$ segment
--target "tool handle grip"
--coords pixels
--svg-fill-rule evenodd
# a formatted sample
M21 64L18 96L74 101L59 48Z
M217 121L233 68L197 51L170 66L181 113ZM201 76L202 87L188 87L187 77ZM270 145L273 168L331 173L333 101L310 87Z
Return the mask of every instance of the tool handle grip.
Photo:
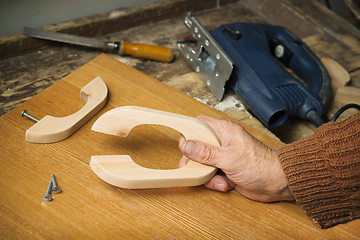
M130 55L136 57L165 62L170 62L173 60L174 56L172 49L165 47L157 46L142 44L135 44L127 43L122 41L121 44L119 51L119 54L125 54Z

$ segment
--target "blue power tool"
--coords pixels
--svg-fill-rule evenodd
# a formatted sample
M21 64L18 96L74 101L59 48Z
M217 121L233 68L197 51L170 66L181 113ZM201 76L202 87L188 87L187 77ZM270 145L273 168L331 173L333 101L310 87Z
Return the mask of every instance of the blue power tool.
M193 42L185 40L178 42L178 49L220 102L225 90L226 81L241 99L264 125L270 128L278 127L290 117L298 116L311 121L318 127L325 122L320 118L328 104L331 96L331 84L329 75L321 62L299 37L284 27L251 23L235 23L223 25L209 33L189 12L185 17L184 23L192 33ZM283 65L290 68L303 81L299 80L286 70Z

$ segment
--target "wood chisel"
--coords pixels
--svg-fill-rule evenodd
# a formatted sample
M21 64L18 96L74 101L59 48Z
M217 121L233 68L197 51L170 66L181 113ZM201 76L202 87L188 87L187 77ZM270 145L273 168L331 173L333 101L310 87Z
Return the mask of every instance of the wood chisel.
M101 49L109 51L115 51L121 54L125 54L140 58L148 59L153 60L164 62L170 62L173 60L174 56L172 49L165 47L142 44L133 44L122 41L110 42L98 39L79 36L37 29L32 28L24 27L23 34L29 36L37 38L55 41L73 44L95 48Z

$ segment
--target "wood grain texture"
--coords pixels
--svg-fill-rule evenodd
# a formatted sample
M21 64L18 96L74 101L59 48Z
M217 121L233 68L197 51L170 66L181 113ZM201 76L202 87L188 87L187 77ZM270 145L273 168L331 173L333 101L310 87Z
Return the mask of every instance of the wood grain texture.
M80 90L80 97L86 104L80 110L75 113L65 117L55 117L48 115L46 116L26 131L25 140L29 142L36 143L51 143L63 140L71 135L90 119L105 106L107 99L108 94L108 90L106 85L99 76L95 78Z
M341 87L343 88L339 88L335 96L334 101L341 102L346 104L351 103L355 103L359 105L360 105L360 88L350 87Z
M118 17L115 22L107 21L98 16L94 16L67 23L67 27L75 26L70 33L81 35L101 33L105 31L112 32L99 38L109 41L115 41L122 40L130 42L137 42L168 47L176 49L176 40L189 34L183 23L183 15L179 13L189 8L209 31L222 24L236 22L248 22L278 24L285 26L302 38L318 57L328 57L334 59L346 69L351 75L351 86L360 88L360 55L350 47L353 43L354 37L343 37L358 34L354 29L320 4L312 3L317 0L306 1L284 0L220 1L220 7L214 9L214 5L205 11L195 12L216 2L208 1L200 1L168 0L153 5L141 6L135 9L114 10L113 14ZM92 60L100 53L96 50L69 45L63 45L0 61L0 115L4 114L53 84L86 63ZM235 103L226 107L226 101L218 102L201 82L190 76L194 72L175 49L175 59L171 64L139 59L128 56L120 56L115 53L109 55L178 90L240 121L272 136L276 136L284 142L289 143L312 135L316 127L311 123L303 119L293 118L280 127L270 131L263 126L246 108L231 89L227 88L226 99ZM126 28L118 31L113 28L104 28L108 24L122 23ZM62 31L63 23L44 27L49 30ZM166 20L154 23L149 16L162 18L166 15ZM336 38L332 31L342 28L341 38ZM38 114L31 109L28 109L31 113ZM222 6L230 2L234 4ZM336 25L333 30L332 25ZM12 50L17 49L7 47Z
M167 1L160 1L130 8L126 8L114 9L113 11L59 23L46 26L42 28L44 30L55 31L87 37L95 37L130 28L160 21L178 16L182 16L188 11L199 11L209 9L213 9L221 5L237 2L238 0L199 0L195 1L181 0L169 0ZM28 37L19 32L19 33L0 36L0 59L7 58L43 49L47 47L59 46L59 44L49 41Z
M360 20L360 3L358 1L354 0L344 0L344 2L352 13L353 13L358 20Z
M333 96L334 96L339 88L349 85L350 81L350 74L338 63L332 59L331 58L323 57L321 60L328 72L331 79L332 92Z
M147 59L164 62L172 62L174 58L174 54L172 49L165 47L151 45L141 44L135 44L127 43L123 41L121 41L119 52L119 54L126 54L135 57Z
M360 53L360 37L359 30L355 27L333 12L325 6L320 3L321 2L315 1L289 0L290 4L301 14L306 18L310 18L313 23L318 27L322 27L322 31L324 31L333 37L341 42L349 48L354 52L358 54ZM356 64L359 66L359 62L353 64ZM323 16L331 16L331 18Z
M287 0L244 0L242 1L255 12L264 18L269 24L280 25L286 27L297 35L320 57L326 56L335 60L349 72L360 68L359 44L360 38L359 30L338 16L333 12L317 1Z
M332 98L326 112L326 115L330 120L339 109L347 104L351 103L360 104L360 88L355 87L345 87L350 84L351 80L350 74L337 62L330 58L324 57L321 60L326 68L328 72L331 79L332 89ZM338 119L338 121L344 120L347 117L359 111L356 109L352 108L342 113Z
M118 187L133 189L175 187L196 186L201 185L209 181L217 172L216 168L191 161L184 167L170 170L160 170L144 168L135 163L129 155L109 155L107 156L92 156L90 164L92 170L102 179L108 183ZM173 129L179 132L188 140L198 140L216 146L220 146L220 142L215 134L209 126L200 120L182 115L157 110L146 108L131 106L126 106L113 109L100 116L93 125L91 130L102 133L123 137L127 137L130 132L134 127L145 124L152 124L165 126Z
M140 165L154 169L170 169L177 165L181 154L177 147L179 134L167 128L149 125L139 126L132 130L127 139L106 135L102 137L91 130L91 126L100 115L116 107L131 105L146 107L193 117L203 114L226 119L232 119L226 115L191 98L105 55L101 55L95 59L0 118L0 144L2 153L0 157L0 234L3 238L14 239L72 239L76 238L97 239L261 239L355 239L360 237L360 221L357 220L325 230L317 229L298 206L292 202L283 202L267 204L252 201L245 198L235 191L221 193L209 190L201 186L196 187L131 190L113 187L100 179L91 170L89 164L92 155L111 155L122 154L131 155L134 161ZM23 108L37 112L39 118L48 114L62 116L67 116L81 108L83 102L76 97L81 88L91 79L101 76L109 90L108 103L99 113L69 138L61 142L50 144L34 144L23 141L24 132L34 123L19 116ZM45 192L52 173L56 175L58 185L64 190L61 194L55 195L52 202L43 202L41 197ZM246 126L249 132L272 148L280 147L281 143ZM144 162L144 156L149 156ZM59 108L54 109L55 103ZM66 89L68 95L63 94Z

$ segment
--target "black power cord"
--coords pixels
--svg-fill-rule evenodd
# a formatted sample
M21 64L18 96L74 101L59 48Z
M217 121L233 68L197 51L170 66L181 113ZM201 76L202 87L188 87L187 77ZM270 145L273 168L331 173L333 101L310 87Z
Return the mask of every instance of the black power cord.
M348 109L352 108L356 108L356 109L360 110L360 105L356 104L351 103L353 104L348 104L340 108L334 115L329 122L335 122L342 113Z
M312 110L308 112L307 115L308 120L318 127L319 127L326 123L324 122L326 121L322 120L320 116L316 114L317 113L313 110ZM360 105L352 103L350 104L348 104L340 108L334 115L329 122L335 122L342 113L348 109L353 108L360 110Z

